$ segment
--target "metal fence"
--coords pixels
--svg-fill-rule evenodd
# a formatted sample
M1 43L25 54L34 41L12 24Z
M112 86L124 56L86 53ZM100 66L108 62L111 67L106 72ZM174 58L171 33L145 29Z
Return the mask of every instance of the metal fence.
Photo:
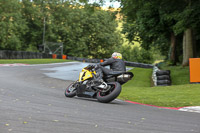
M18 51L4 50L0 50L0 59L33 59L48 58L52 58L52 55L48 54L45 54L37 52L22 51Z
M50 54L36 52L20 51L3 50L0 50L0 59L37 59L48 58L52 58L52 55ZM100 59L90 59L86 58L78 57L67 56L67 59L72 60L74 60L84 62L94 63L98 63L102 60ZM153 65L149 64L140 63L134 62L125 61L126 66L138 67L145 68L153 68ZM62 55L57 55L57 59L62 59Z

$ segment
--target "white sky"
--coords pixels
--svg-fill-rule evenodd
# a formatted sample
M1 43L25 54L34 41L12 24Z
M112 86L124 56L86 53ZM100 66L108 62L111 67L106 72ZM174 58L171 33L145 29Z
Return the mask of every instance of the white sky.
M110 6L115 8L119 8L120 6L120 2L111 2L108 0L104 3L104 6L102 7L109 7ZM90 3L97 2L97 4L99 0L90 0L89 4Z
M103 7L109 7L110 6L115 8L119 8L120 6L120 2L110 2L110 0L106 0L106 2L105 2ZM89 3L97 2L98 4L99 0L89 0L90 2ZM34 0L29 0L32 2Z

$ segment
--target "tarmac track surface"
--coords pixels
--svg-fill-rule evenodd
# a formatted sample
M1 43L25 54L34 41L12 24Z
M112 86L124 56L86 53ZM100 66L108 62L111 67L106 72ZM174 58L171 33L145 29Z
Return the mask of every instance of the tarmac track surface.
M48 77L43 73L48 73L47 69L60 66L81 65L78 63L71 63L67 64L26 66L4 67L0 67L0 133L200 133L200 113L195 113L183 112L174 110L162 109L134 104L129 103L117 100L107 104L99 103L96 99L72 98L66 98L64 95L65 87L71 83L71 81L66 81L49 77Z

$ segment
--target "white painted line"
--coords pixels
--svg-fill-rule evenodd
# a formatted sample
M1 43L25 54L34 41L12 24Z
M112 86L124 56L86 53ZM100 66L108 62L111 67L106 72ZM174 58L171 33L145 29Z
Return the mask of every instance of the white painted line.
M31 64L28 66L39 66L48 65L52 65L65 64L77 63L81 63L79 62L65 62L61 63L54 63L42 64Z
M63 63L56 63L42 64L24 64L20 63L8 64L0 64L0 68L1 66L4 67L7 66L5 67L12 66L37 66L48 65L52 65L65 64L77 63L81 63L79 62L65 62Z
M26 64L17 63L13 64L0 64L0 66L28 66L30 64Z
M115 99L115 101L122 102L126 102L124 101L119 99Z
M193 112L200 113L200 106L188 106L190 107L185 107L178 109L181 111Z

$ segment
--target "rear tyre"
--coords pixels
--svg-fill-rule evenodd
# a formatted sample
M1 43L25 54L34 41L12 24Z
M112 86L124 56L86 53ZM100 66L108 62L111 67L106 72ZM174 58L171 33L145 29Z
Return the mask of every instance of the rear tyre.
M113 101L114 99L118 97L121 91L121 85L117 82L111 82L106 84L108 84L108 86L112 87L108 90L110 91L104 92L98 92L97 95L97 99L99 102L106 103Z
M76 95L76 91L77 91L75 87L74 88L74 83L71 84L67 87L65 91L65 95L66 97L70 97L70 98L75 96Z

